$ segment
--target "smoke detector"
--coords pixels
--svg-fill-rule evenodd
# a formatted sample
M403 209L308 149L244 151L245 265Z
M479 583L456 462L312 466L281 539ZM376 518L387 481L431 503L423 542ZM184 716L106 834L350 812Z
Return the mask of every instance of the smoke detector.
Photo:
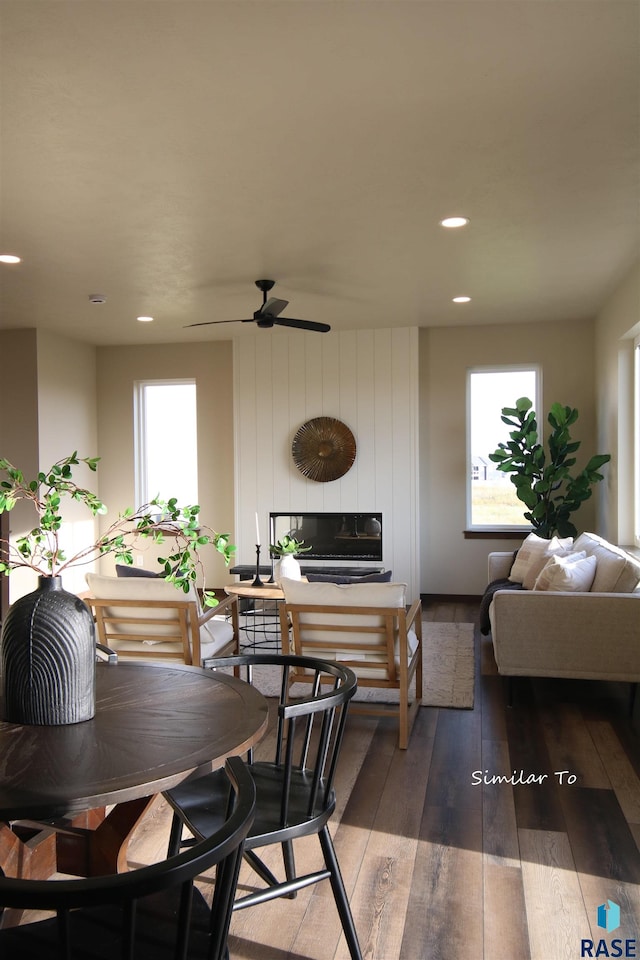
M89 296L90 302L94 304L101 304L105 303L107 299L105 295L98 294L94 294Z

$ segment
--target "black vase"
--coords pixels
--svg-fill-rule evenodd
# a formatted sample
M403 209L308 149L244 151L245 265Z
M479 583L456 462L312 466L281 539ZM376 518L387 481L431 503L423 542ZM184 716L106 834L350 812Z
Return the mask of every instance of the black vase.
M2 719L12 723L51 725L71 724L93 718L95 711L95 667L96 657L94 624L89 608L75 595L62 589L61 577L40 577L37 590L18 599L9 609L1 633L1 656L3 704Z

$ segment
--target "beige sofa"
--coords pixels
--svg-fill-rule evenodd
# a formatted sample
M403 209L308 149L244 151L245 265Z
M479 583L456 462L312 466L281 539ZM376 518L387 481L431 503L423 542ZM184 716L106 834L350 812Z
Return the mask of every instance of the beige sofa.
M640 562L625 551L588 532L579 536L569 549L573 554L582 553L595 558L595 574L590 589L574 591L547 589L497 589L488 608L494 654L499 673L507 676L558 677L640 682ZM489 582L508 577L514 558L514 553L493 552L488 557Z

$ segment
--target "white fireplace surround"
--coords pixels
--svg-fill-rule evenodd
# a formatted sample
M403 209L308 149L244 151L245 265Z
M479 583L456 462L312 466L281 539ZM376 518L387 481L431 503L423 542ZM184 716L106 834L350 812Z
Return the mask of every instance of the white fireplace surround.
M384 517L383 564L396 581L407 583L411 597L419 594L418 357L418 328L404 328L320 334L271 330L234 339L235 523L239 564L255 563L256 519L258 513L262 562L268 563L268 512L286 509L295 512L381 512ZM304 421L317 416L333 416L345 422L355 436L357 447L355 464L340 480L323 483L307 480L296 468L291 455L291 443L297 429Z

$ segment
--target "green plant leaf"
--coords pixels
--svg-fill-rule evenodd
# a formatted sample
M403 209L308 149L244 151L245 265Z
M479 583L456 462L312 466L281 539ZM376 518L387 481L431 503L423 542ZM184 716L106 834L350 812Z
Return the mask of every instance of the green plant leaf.
M529 398L519 398L514 407L503 407L501 421L513 428L506 443L499 443L497 449L488 455L489 460L497 465L497 471L509 474L519 499L529 510L523 514L540 536L550 537L556 532L563 536L571 535L565 531L575 529L568 517L592 494L591 486L604 478L598 469L610 460L610 455L597 454L589 460L587 467L576 476L571 473L577 462L575 454L582 443L571 438L569 428L578 419L578 410L559 403L552 404L547 419L552 429L547 440L547 452L537 436L537 420Z

